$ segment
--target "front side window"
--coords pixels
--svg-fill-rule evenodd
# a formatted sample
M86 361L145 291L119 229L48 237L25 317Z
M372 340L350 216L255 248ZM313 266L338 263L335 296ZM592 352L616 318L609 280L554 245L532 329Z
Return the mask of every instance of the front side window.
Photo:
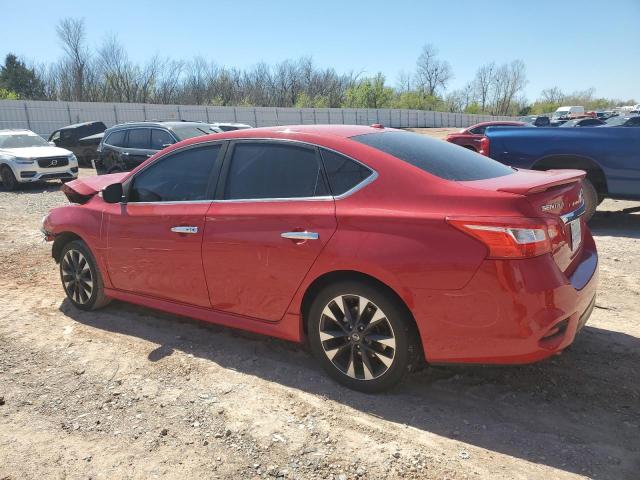
M471 130L470 131L471 134L482 135L483 135L486 129L486 127L482 126L484 127L477 127Z
M369 168L342 155L331 151L322 149L321 154L330 188L333 195L338 196L343 194L355 187L367 178L373 173Z
M173 202L206 200L213 197L209 193L210 180L215 185L215 179L211 179L212 172L216 164L218 155L220 151L220 145L210 145L203 147L198 147L170 154L158 160L135 176L129 195L129 202Z
M379 150L395 157L431 174L447 180L462 181L478 180L498 177L514 173L513 169L498 162L467 149L461 148L451 143L428 137L424 135L407 132L389 131L391 132L364 134L351 137L351 139Z
M323 178L322 172L314 149L302 147L272 143L262 142L258 143L239 143L235 145L227 178L224 199L269 199L323 196L328 194Z
M106 140L103 142L109 145L119 147L125 147L125 142L126 130L121 130L110 133Z
M139 129L135 129L129 130L128 144L128 148L141 149L150 149L150 128L141 128Z
M167 146L175 143L173 136L168 132L164 130L156 129L151 129L151 150L161 150Z

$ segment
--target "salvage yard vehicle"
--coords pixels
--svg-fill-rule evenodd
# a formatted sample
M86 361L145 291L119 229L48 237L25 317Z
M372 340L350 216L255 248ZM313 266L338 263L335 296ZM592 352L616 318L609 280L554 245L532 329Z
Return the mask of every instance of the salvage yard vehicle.
M52 146L40 136L30 130L22 129L14 130L0 130L0 178L5 189L14 190L24 183L31 183L54 179L58 179L64 182L78 178L78 164L75 155L66 149Z
M538 170L565 169L579 169L586 171L586 177L583 181L587 221L591 218L604 198L611 198L625 200L640 200L640 130L635 128L607 128L603 125L595 128L524 129L512 128L487 129L482 148L483 153L500 162L514 167Z
M81 310L95 310L116 299L227 326L298 342L308 341L313 353L330 376L349 387L371 393L395 386L410 370L427 363L522 364L541 360L567 349L590 316L595 300L598 260L595 243L583 219L581 171L518 171L458 146L413 133L376 126L306 125L241 130L191 139L162 150L133 171L78 180L62 187L73 205L55 208L43 219L42 229L60 269L61 282L69 302Z
M80 166L91 166L91 162L96 156L100 136L95 137L105 131L106 127L104 123L100 121L91 121L66 126L51 133L48 140L57 146L72 151L76 157ZM87 137L95 138L97 141L84 140Z
M602 125L606 123L598 118L586 117L567 121L559 126L563 128L582 127L590 127Z
M463 147L477 152L480 150L481 140L484 136L485 129L492 126L528 126L528 123L516 121L489 121L476 124L463 129L458 132L447 134L446 141L459 145Z
M143 122L130 122L113 126L106 130L98 148L98 157L94 162L94 167L99 175L102 174L129 171L138 166L159 151L182 140L194 137L206 135L216 132L222 132L222 130L203 122L175 121L145 121Z

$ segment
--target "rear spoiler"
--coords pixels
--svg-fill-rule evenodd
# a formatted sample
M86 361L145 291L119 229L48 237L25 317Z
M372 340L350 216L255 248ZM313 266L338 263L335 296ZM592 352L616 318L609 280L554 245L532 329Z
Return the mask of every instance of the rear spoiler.
M560 170L550 170L542 172L538 171L522 170L518 170L522 174L531 174L529 175L519 175L515 181L508 185L497 188L498 191L509 193L524 195L539 193L558 186L576 182L586 176L586 172L581 170L565 169Z

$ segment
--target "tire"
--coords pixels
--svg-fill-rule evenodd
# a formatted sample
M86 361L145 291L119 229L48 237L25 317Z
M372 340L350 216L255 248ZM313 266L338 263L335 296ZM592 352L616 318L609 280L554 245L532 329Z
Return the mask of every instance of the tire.
M307 322L310 347L314 355L328 374L338 382L352 389L368 393L384 391L398 384L422 357L417 330L406 308L384 290L372 284L355 281L340 281L323 288L317 295L310 307ZM364 307L365 317L360 318L360 301ZM345 309L350 313L352 321L348 322ZM342 303L341 307L336 300Z
M585 207L585 221L588 222L592 218L596 211L597 207L601 201L600 197L592 182L585 178L582 182L583 186L583 190Z
M2 180L2 183L5 189L9 191L14 191L19 187L19 183L10 167L4 165L0 170L0 176Z
M104 285L101 275L94 257L85 243L80 240L74 240L64 245L62 249L59 262L61 283L69 301L78 309L89 311L99 309L107 305L111 301L104 293Z

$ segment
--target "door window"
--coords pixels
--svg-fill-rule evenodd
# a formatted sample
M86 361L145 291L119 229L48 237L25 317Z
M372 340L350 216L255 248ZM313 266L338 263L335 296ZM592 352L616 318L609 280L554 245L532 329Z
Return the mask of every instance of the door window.
M128 143L128 148L139 149L150 149L150 128L141 128L139 129L133 129L129 130Z
M125 147L125 142L126 130L121 130L110 133L106 140L103 142L109 145L119 147Z
M129 202L173 202L206 200L212 198L210 185L215 186L215 179L211 178L221 146L219 144L193 148L168 155L158 160L135 176L129 195Z
M168 132L164 130L158 129L151 129L151 150L162 150L166 145L170 145L175 143L173 136Z
M49 139L50 140L48 141L55 142L59 141L60 137L60 131L57 131L53 133Z
M328 150L321 150L321 154L331 191L336 196L343 194L356 186L372 174L370 169L359 163L344 156Z
M323 196L328 194L316 153L315 149L267 142L253 143L246 143L242 142L235 145L227 178L224 199L262 199L293 198Z

